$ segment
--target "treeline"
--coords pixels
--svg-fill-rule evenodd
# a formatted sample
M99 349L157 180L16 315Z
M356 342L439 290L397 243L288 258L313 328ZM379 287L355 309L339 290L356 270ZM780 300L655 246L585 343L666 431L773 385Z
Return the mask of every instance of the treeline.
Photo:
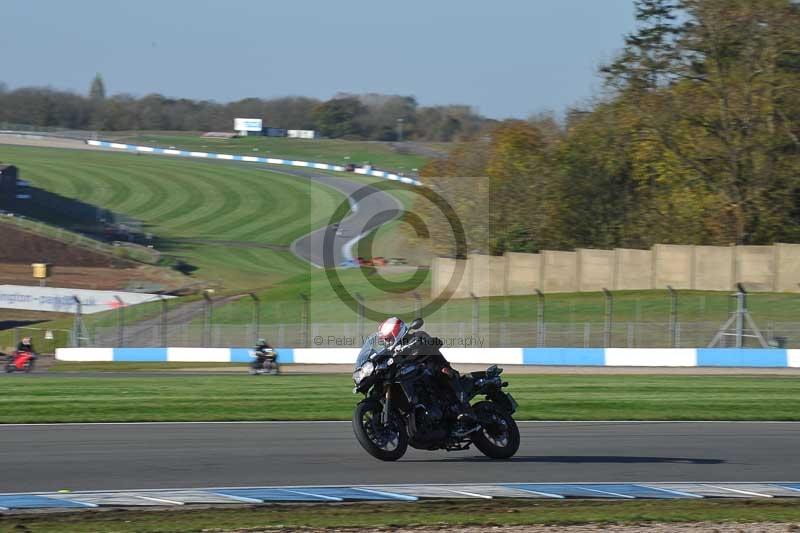
M466 106L419 106L413 97L371 94L363 95L342 94L324 102L311 98L293 96L273 99L250 98L228 103L165 97L157 93L138 98L124 93L106 97L103 80L98 76L92 81L88 95L42 87L26 87L10 90L0 82L0 122L82 130L123 131L135 130L210 131L231 131L234 117L263 118L264 124L276 128L317 130L325 137L366 140L393 141L398 139L447 142L473 138L492 121L477 114Z
M720 245L800 242L800 6L788 0L636 0L637 30L626 38L624 49L612 63L602 68L606 89L605 95L587 109L573 110L562 125L546 118L502 123L484 140L461 144L447 159L432 162L423 170L427 180L445 191L456 187L453 176L487 176L486 211L475 221L475 200L459 196L457 211L465 217L473 249L494 253L587 247L648 247L655 243L708 244ZM463 179L460 187L480 189L474 180ZM453 254L452 247L438 250Z

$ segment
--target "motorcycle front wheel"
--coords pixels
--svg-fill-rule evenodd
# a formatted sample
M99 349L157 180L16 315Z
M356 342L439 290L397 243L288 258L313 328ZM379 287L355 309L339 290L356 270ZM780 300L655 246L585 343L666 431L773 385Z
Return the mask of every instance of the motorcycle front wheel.
M484 401L476 404L474 408L482 427L481 430L472 434L472 441L481 452L488 457L495 459L507 459L513 456L518 450L520 443L520 434L517 426L511 415L490 401Z
M357 405L353 414L353 430L358 441L369 454L382 461L394 461L402 457L407 450L408 438L403 422L396 413L391 413L388 421L385 425L381 423L382 405L374 400L364 400Z

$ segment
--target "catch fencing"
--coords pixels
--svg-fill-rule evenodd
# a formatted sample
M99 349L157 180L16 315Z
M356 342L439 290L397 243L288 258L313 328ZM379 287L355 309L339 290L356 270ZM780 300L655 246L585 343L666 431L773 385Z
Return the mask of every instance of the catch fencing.
M451 300L430 316L425 316L425 331L444 340L445 346L467 348L533 347L541 348L708 348L716 338L715 347L800 348L800 298L796 295L768 294L748 295L746 305L744 294L672 292L640 294L609 293L595 295L482 298ZM46 348L69 347L214 347L249 346L262 336L272 344L288 348L346 348L360 345L377 325L363 313L347 312L315 311L313 299L304 300L305 307L293 308L285 301L271 303L244 295L214 299L210 297L192 301L162 301L94 315L75 315L71 328L45 338L47 329L33 326L14 331L14 343L23 335L29 335ZM419 314L425 303L418 300L414 309L400 315L406 319ZM316 317L342 316L340 321L322 321ZM276 320L275 309L290 309Z

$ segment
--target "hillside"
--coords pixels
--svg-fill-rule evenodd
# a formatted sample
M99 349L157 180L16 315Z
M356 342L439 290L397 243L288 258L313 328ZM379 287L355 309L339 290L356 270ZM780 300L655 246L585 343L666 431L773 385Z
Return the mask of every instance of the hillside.
M286 175L254 165L141 156L131 154L0 145L0 159L19 166L21 177L35 186L66 198L110 210L139 221L146 230L155 235L155 247L169 260L180 261L182 270L197 279L218 281L225 287L239 289L262 286L305 270L307 265L288 253L288 246L294 239L326 223L341 199L338 193L325 187L312 184L300 177Z

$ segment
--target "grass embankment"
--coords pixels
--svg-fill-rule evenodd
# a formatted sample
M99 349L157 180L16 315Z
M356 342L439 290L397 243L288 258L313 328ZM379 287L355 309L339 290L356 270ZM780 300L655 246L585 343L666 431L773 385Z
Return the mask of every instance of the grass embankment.
M148 421L319 420L349 420L354 405L360 397L351 393L352 381L347 375L257 377L246 375L220 376L87 377L45 376L15 376L0 380L0 423ZM518 420L800 420L800 382L793 377L609 375L602 376L532 375L511 375L509 390L519 402ZM259 398L260 410L252 410L252 398Z
M431 158L405 152L394 148L390 143L320 139L313 140L303 139L275 138L255 136L232 139L206 138L196 134L185 134L141 133L119 137L118 141L127 143L163 147L174 146L179 149L243 155L253 155L320 162L342 165L369 163L379 169L408 173L420 168ZM432 149L446 154L447 144L435 143L430 145Z
M735 522L742 523L741 530L749 530L748 524L759 522L784 523L800 521L800 508L794 501L755 501L710 500L696 501L586 501L473 500L440 502L301 505L275 505L221 509L189 509L152 511L118 510L111 512L88 511L73 513L12 515L0 518L0 532L34 531L39 532L82 532L91 531L138 532L251 531L314 528L386 528L392 530L403 527L440 529L449 526L501 526L548 525L681 523L705 522L709 525Z
M129 216L142 222L147 230L157 236L157 248L168 255L178 257L194 267L193 276L209 280L221 280L227 287L238 288L263 287L274 281L307 269L306 265L285 250L293 240L326 223L343 198L331 189L252 165L117 153L7 146L0 146L0 160L11 161L20 168L21 176L34 185L63 196Z

